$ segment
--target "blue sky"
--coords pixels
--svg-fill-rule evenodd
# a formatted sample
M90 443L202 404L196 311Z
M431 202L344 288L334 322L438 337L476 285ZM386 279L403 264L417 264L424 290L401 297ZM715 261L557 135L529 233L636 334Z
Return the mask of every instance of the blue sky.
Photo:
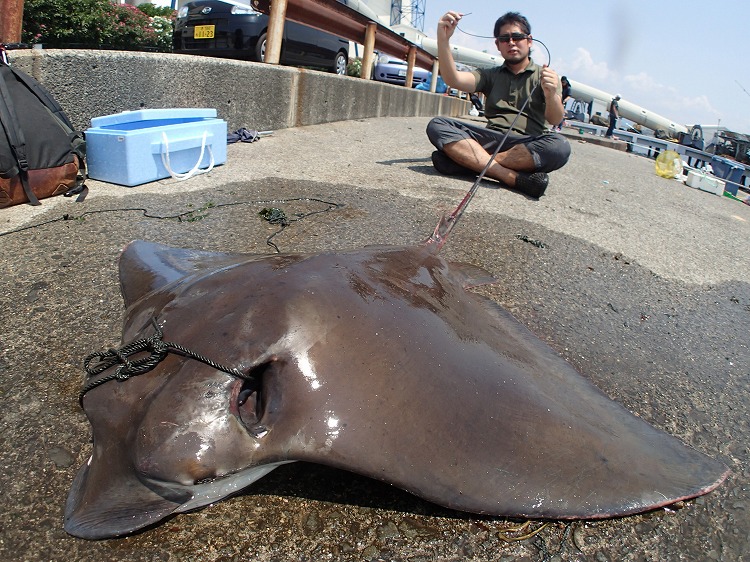
M545 43L551 52L551 65L558 73L567 75L572 79L614 94L619 93L624 99L682 124L722 125L736 132L750 134L750 9L750 3L743 0L622 1L592 0L574 0L567 2L544 0L510 3L485 0L426 0L424 31L434 38L438 18L449 9L472 14L463 19L459 27L476 35L491 35L495 20L506 11L519 11L530 20L533 35ZM452 41L456 44L496 54L497 50L491 39L477 39L457 31ZM541 46L537 46L533 56L537 62L546 62L547 54Z

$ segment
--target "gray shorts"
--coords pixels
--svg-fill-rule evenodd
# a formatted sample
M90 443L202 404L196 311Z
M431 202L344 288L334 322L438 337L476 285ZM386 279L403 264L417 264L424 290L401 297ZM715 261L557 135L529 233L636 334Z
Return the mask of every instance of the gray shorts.
M430 141L439 150L443 150L444 145L464 139L472 139L476 141L488 152L492 153L504 137L505 132L450 118L442 117L434 117L427 126L427 134ZM507 150L518 144L522 144L529 150L535 164L535 172L550 172L558 169L565 165L570 157L571 149L567 139L561 134L550 132L537 136L510 134L504 144L502 152Z

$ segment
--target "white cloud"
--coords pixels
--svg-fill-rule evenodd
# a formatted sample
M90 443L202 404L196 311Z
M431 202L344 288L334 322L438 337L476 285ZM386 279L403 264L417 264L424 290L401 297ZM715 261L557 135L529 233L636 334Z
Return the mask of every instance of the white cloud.
M561 74L565 74L577 81L608 92L619 93L626 100L669 119L688 125L696 123L715 123L722 115L711 103L707 95L691 96L684 95L677 86L663 83L649 73L642 71L635 74L622 75L613 69L605 62L595 60L594 56L586 49L579 47L575 51L571 60L561 62L557 69Z
M661 83L647 73L641 72L637 74L625 76L623 80L624 88L632 98L635 103L656 112L662 112L667 116L687 124L702 123L714 123L720 117L721 113L713 107L706 95L692 96L683 95L677 87Z
M659 83L650 75L645 72L641 72L637 74L626 75L622 81L634 92L655 94L662 95L668 95L672 96L676 94L676 89Z
M608 84L612 82L614 77L606 62L596 62L589 51L579 46L575 51L571 61L563 61L557 65L559 71L570 76L571 78L594 87L606 89Z

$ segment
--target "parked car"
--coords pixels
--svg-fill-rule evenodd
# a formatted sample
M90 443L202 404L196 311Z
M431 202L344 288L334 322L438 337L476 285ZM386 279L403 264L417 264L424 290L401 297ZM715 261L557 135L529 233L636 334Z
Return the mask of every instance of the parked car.
M256 11L249 6L232 0L197 0L183 5L178 12L173 35L173 50L177 53L219 57L263 62L265 57L268 16ZM285 21L280 58L280 64L295 66L306 66L324 69L342 75L346 75L349 41L300 23Z
M377 59L374 67L373 78L376 80L396 84L405 85L407 66L407 62L386 54L380 54ZM415 66L413 74L412 87L428 81L431 75L429 71Z

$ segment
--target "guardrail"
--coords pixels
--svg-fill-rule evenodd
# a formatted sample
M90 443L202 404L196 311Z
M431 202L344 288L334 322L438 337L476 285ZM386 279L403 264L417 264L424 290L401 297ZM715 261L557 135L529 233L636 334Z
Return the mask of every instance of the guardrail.
M331 33L364 46L361 78L370 80L375 50L407 60L407 72L405 86L412 87L413 71L415 65L432 70L431 92L436 91L439 66L436 58L426 51L392 30L335 0L256 0L251 1L254 9L269 15L269 26L267 39L266 62L278 65L283 33L283 21L287 19Z

